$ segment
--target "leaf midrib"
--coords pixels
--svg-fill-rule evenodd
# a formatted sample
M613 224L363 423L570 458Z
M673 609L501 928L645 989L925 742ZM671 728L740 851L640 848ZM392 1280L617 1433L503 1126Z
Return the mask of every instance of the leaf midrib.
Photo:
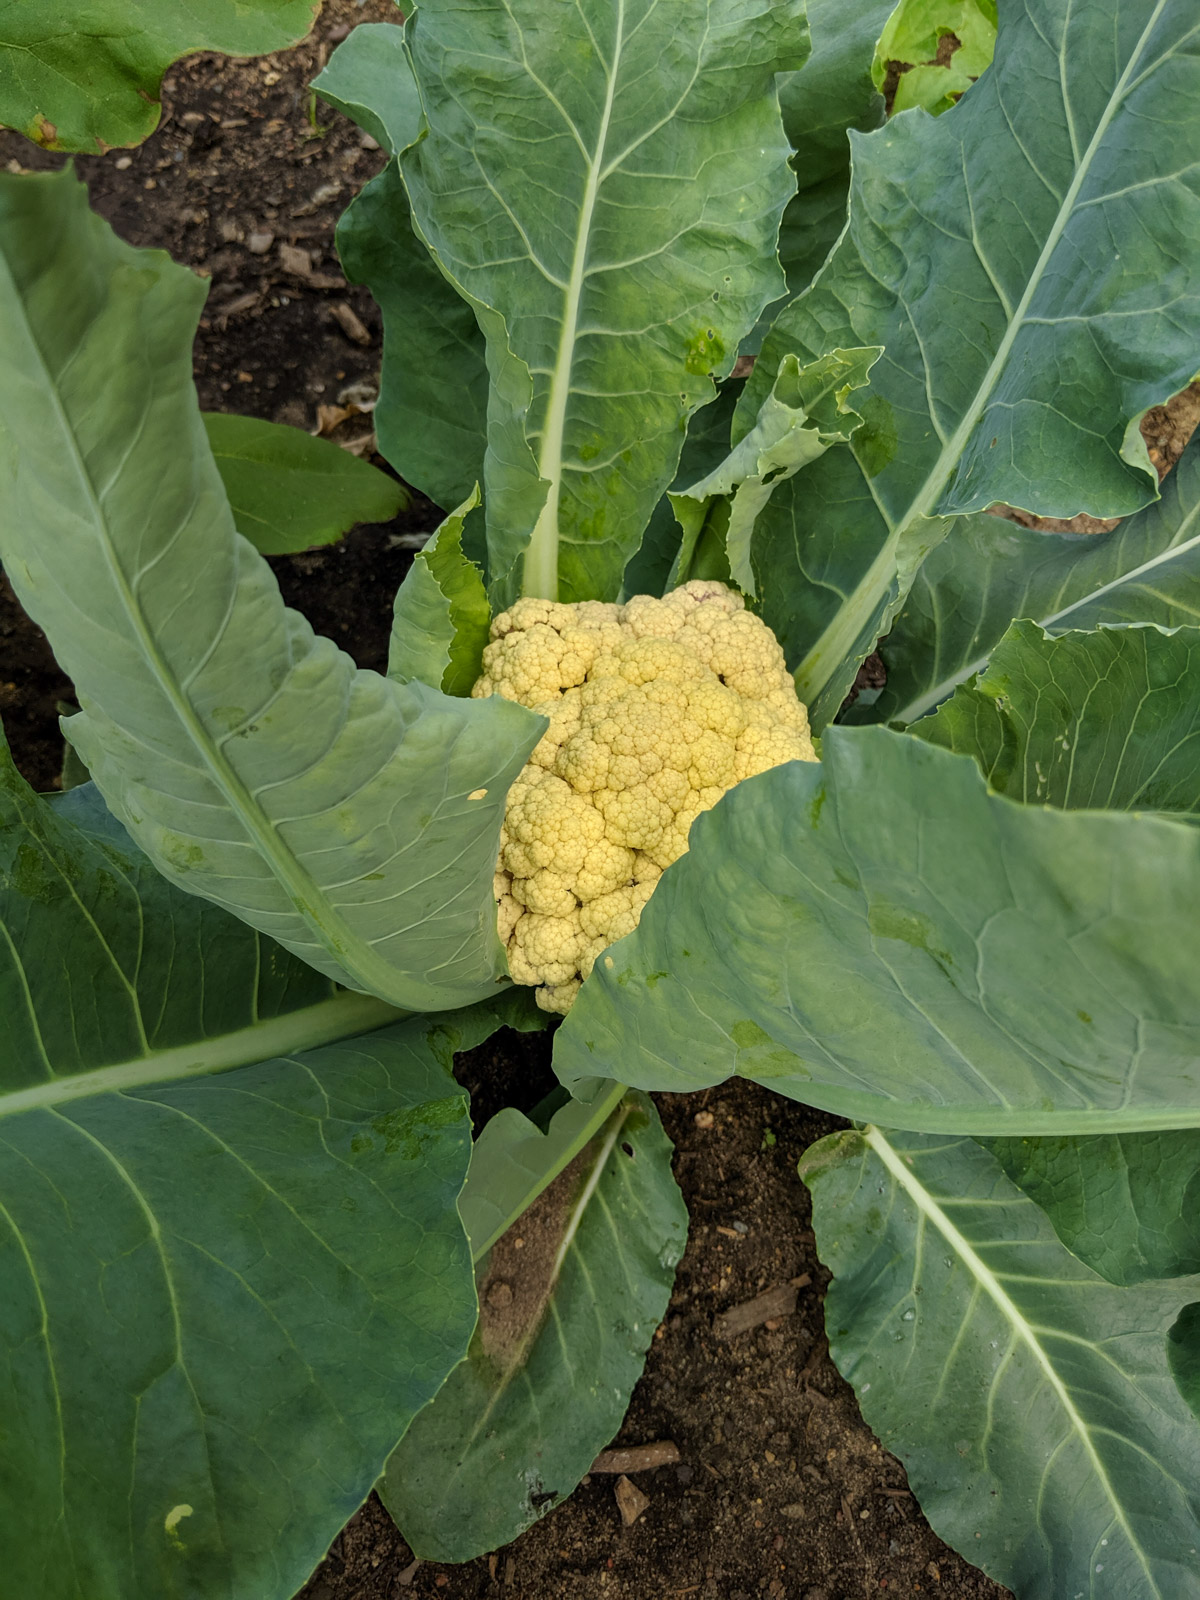
M1039 626L1049 631L1065 619L1151 573L1200 547L1200 534L1182 542L1175 543L1148 560L1087 592L1078 599L1036 620ZM968 663L892 714L891 720L910 724L933 709L963 682L986 667L991 655L990 651ZM1184 520L1183 527L1187 526L1200 511L1200 502Z
M906 1166L881 1129L869 1125L861 1135L891 1176L916 1207L920 1215L941 1234L1009 1324L1015 1337L1027 1347L1056 1397L1081 1444L1130 1547L1136 1555L1154 1595L1162 1597L1146 1555L1129 1524L1123 1506L1115 1492L1107 1470L1092 1441L1091 1433L1072 1399L1069 1390L1036 1337L1036 1332L996 1276L910 1168Z
M1005 333L968 409L940 452L918 492L895 523L880 506L890 529L888 540L832 622L802 660L795 673L798 695L808 703L823 689L888 594L895 571L897 549L906 531L916 522L934 515L934 507L997 385L1034 296L1075 209L1076 200L1094 158L1124 98L1125 91L1167 1L1158 1L1113 91L1063 199L1021 299L1011 316Z
M557 601L558 597L559 508L563 475L563 446L580 309L592 224L603 174L603 159L609 133L624 42L625 0L617 0L616 35L604 107L585 185L568 284L565 290L562 327L548 398L538 462L538 476L550 484L524 559L523 594Z
M122 1092L219 1073L330 1044L402 1020L410 1015L371 995L345 991L330 998L223 1034L160 1050L143 1056L0 1093L0 1118L32 1110L53 1108L68 1102L105 1093Z
M381 996L392 992L398 972L352 929L254 803L239 776L214 740L162 655L118 559L108 521L62 401L59 389L36 335L24 312L24 303L6 259L0 254L6 287L41 375L59 430L99 535L106 563L142 654L200 759L263 858L288 895L295 912L312 931L320 945L355 979ZM310 905L315 899L324 909L319 916Z

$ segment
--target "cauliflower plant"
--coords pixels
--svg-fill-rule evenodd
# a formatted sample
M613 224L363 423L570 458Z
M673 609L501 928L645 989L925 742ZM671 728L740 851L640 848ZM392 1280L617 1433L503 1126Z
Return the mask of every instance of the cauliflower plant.
M716 581L691 581L661 599L640 595L625 604L594 602L567 604L525 597L494 620L473 697L501 694L547 716L551 724L509 793L495 881L499 930L515 982L537 986L536 1002L547 1011L565 1013L602 950L634 929L662 871L686 851L691 823L737 782L792 759L815 760L805 707L797 700L781 648L765 623L744 608L742 597Z

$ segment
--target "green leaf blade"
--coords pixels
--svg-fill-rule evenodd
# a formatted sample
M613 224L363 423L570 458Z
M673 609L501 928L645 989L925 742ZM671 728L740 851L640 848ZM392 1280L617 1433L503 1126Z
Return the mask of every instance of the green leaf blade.
M835 1275L825 1303L832 1355L857 1390L866 1421L905 1463L910 1483L938 1534L1019 1595L1069 1595L1156 1600L1185 1591L1195 1567L1200 1505L1194 1489L1200 1457L1200 1425L1183 1407L1167 1356L1167 1339L1200 1280L1115 1289L1070 1256L1036 1206L1006 1180L994 1161L970 1140L919 1139L870 1128L825 1139L808 1154L800 1170L813 1193L818 1248Z
M0 394L1 422L16 470L0 527L6 571L26 608L44 625L85 707L70 734L110 806L167 877L231 909L338 981L414 1010L469 1004L491 993L504 970L490 887L505 793L539 734L538 720L506 701L461 701L362 671L282 604L274 578L257 552L237 537L191 389L190 344L203 286L158 254L129 250L86 211L82 188L67 174L3 181L0 204L8 269L0 283L0 312L13 375Z
M396 594L387 676L401 682L417 679L454 696L467 696L482 670L482 652L488 639L491 613L481 574L462 550L463 528L469 513L480 505L477 485L469 498L447 517L414 562Z
M1200 629L1181 629L1169 635L1153 628L1111 629L1049 637L1031 623L1017 623L1002 640L985 671L911 731L914 736L976 758L991 788L1019 800L1073 809L1154 810L1193 816L1200 808L1200 782L1196 764L1200 724Z
M792 763L739 785L695 824L688 854L666 871L633 934L615 944L589 977L555 1040L555 1066L565 1084L616 1066L637 1088L677 1090L707 1086L736 1073L835 1114L923 1131L1002 1135L1109 1133L1200 1126L1200 1082L1195 1069L1200 982L1176 934L1190 923L1200 867L1193 825L1152 815L1057 811L989 795L975 762L883 729L833 729L824 736L822 764Z
M1004 501L1048 516L1127 515L1152 500L1158 487L1135 424L1143 412L1189 382L1200 332L1200 293L1187 240L1200 242L1200 208L1192 156L1200 147L1191 11L1172 0L1136 12L1103 0L1111 30L1061 0L1034 10L1022 4L1004 12L994 65L953 110L940 118L903 115L874 135L853 134L855 173L847 231L815 285L780 315L741 401L744 432L788 351L808 361L833 345L886 347L872 378L873 435L855 445L866 491L819 495L804 531L822 549L834 541L836 517L848 498L862 503L863 518L836 524L845 574L820 623L785 638L803 701L826 695L818 722L833 714L858 662L895 614L916 569L913 539L930 521ZM1154 148L1140 132L1185 99L1190 110ZM781 532L774 589L786 594L793 557ZM773 499L771 513L785 518L792 485ZM767 611L766 618L783 638L790 620ZM1138 150L1136 183L1130 188L1130 145Z
M99 153L110 147L140 143L154 131L160 116L158 93L164 73L179 57L206 49L248 57L289 47L310 32L319 6L312 0L192 0L186 6L170 0L99 0L82 14L74 3L7 4L0 19L0 121L48 148Z
M285 554L336 541L358 523L388 521L404 507L408 498L402 486L370 464L328 440L309 435L298 429L235 414L209 413L204 416L205 431L230 502L237 531L265 555Z
M468 1104L449 1072L453 1053L488 1037L508 1008L490 1005L403 1021L384 1003L345 992L234 917L171 886L135 848L89 784L52 801L33 795L0 749L0 1003L7 1029L0 1069L0 1410L0 1559L18 1592L64 1600L157 1600L169 1593L289 1600L371 1485L398 1436L466 1350L476 1312L470 1248L456 1207L471 1153Z
M480 1270L481 1322L466 1360L413 1425L389 1461L379 1492L414 1551L429 1559L464 1561L510 1541L568 1495L618 1429L652 1335L663 1314L686 1237L687 1212L670 1171L671 1145L648 1098L630 1094L577 1164L567 1169L514 1231L529 1235L521 1252L502 1238ZM558 1247L550 1282L541 1281L530 1257L542 1250L541 1228ZM498 1312L497 1283L510 1292Z
M543 0L525 0L512 11L480 7L468 17L441 3L422 8L410 35L430 133L401 159L418 229L449 276L496 320L487 335L493 362L511 355L533 376L524 426L546 494L543 507L528 503L520 519L500 515L491 481L485 477L493 581L503 580L528 544L525 589L566 601L614 595L654 504L673 476L687 415L713 395L709 374L728 374L741 338L779 288L773 238L789 189L785 143L772 90L774 72L798 65L808 51L802 11L793 1L767 8L755 0L722 0L714 9L669 16L653 7L612 0L592 16L558 13L547 28ZM519 118L526 160L513 164L510 129L494 115L499 103Z
M1195 625L1200 616L1200 440L1193 442L1162 486L1162 499L1107 533L1081 536L1032 531L994 515L963 518L921 569L882 649L888 672L888 685L873 704L853 707L848 720L916 722L967 678L981 669L1013 618L1029 618L1050 632L1143 622L1166 628Z
M1200 1230L1197 1203L1200 1192L1200 1138L1192 1131L1102 1137L1023 1140L997 1139L984 1142L1009 1177L1048 1217L1065 1246L1091 1269L1119 1286L1200 1272Z

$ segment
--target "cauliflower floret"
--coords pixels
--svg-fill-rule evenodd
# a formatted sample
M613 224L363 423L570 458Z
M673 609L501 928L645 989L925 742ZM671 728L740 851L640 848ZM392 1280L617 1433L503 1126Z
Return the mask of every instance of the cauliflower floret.
M604 949L633 930L662 872L687 850L690 825L734 784L792 759L815 760L805 708L796 698L781 647L765 624L725 584L694 580L662 598L638 595L623 605L522 599L494 620L473 696L500 694L547 716L550 725L509 794L495 881L499 930L514 981L535 986L538 1005L564 1015Z

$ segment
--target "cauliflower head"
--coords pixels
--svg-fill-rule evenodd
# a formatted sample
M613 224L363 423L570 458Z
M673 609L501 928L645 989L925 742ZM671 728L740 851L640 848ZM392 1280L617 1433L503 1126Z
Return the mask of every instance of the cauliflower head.
M662 871L686 851L691 823L737 782L793 759L816 760L805 707L798 701L782 650L769 628L745 608L742 597L719 582L698 579L658 599L644 594L624 603L559 603L526 597L494 619L473 697L499 694L548 717L550 725L509 793L495 880L499 931L515 982L537 986L536 1001L544 1010L565 1014L601 951L634 929Z

